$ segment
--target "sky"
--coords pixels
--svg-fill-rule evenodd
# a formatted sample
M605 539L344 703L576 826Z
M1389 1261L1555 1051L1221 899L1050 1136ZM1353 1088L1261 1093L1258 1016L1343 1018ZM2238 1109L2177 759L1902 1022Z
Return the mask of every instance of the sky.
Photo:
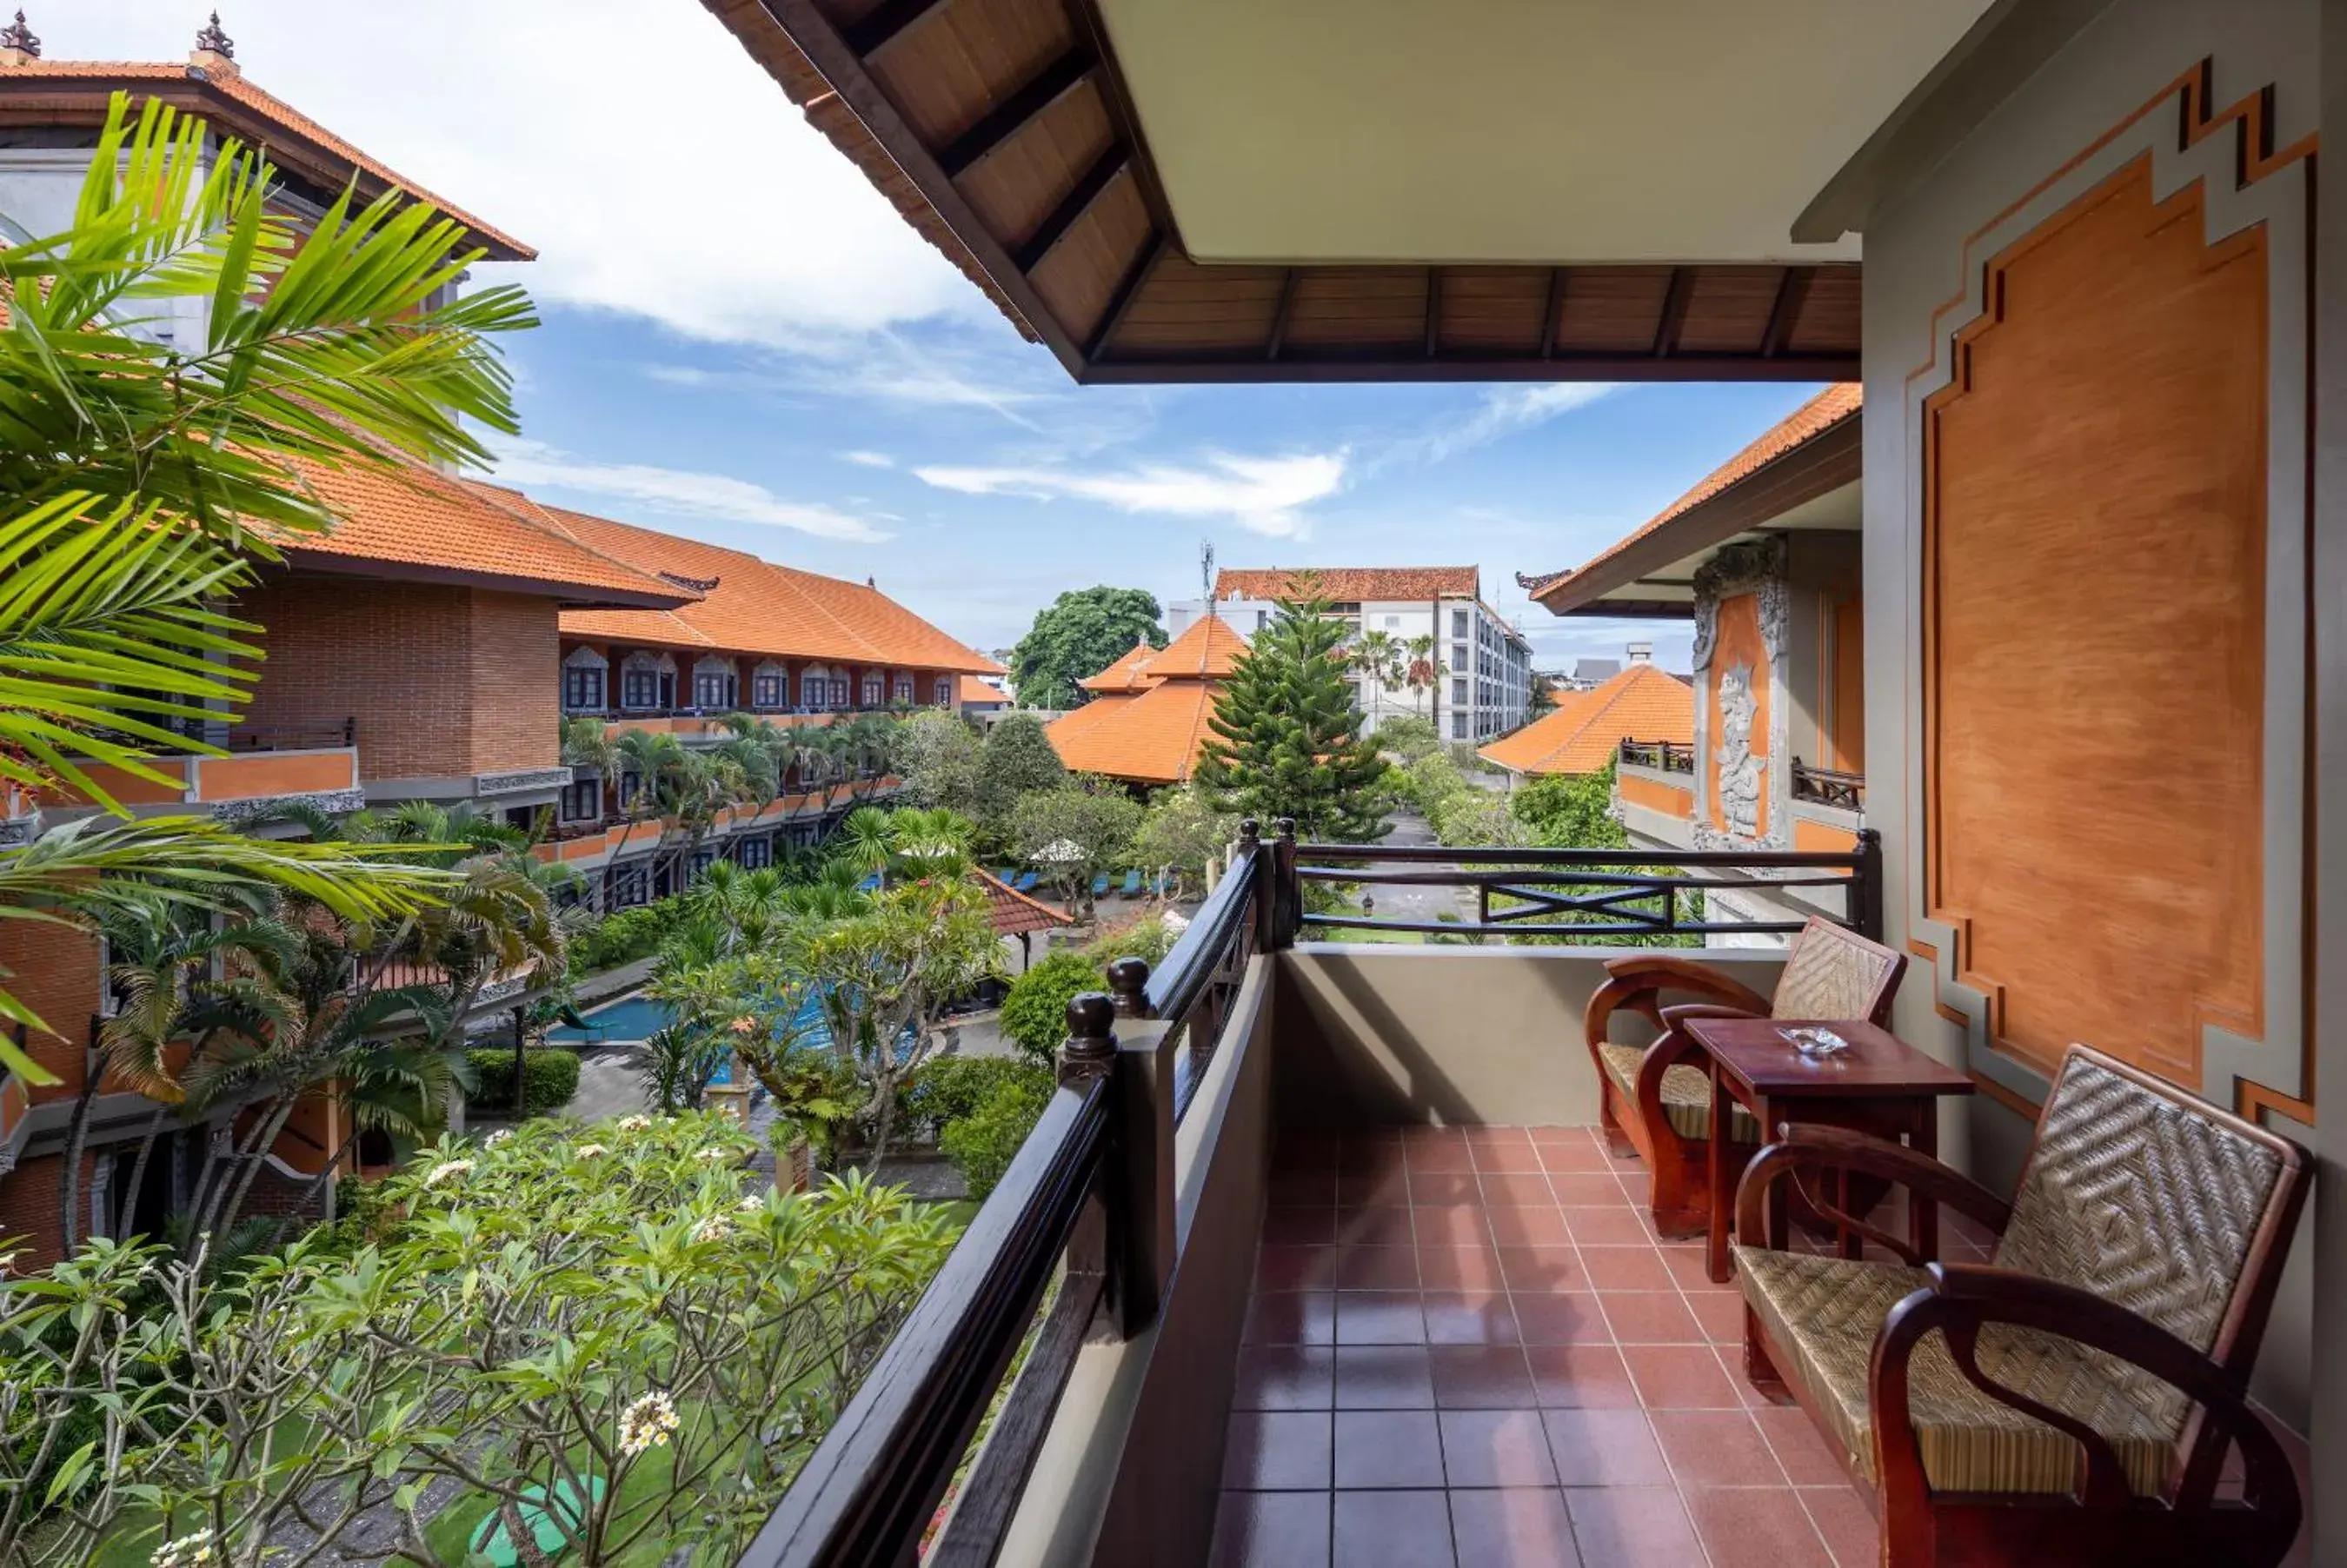
M1029 343L835 151L695 0L231 0L220 13L247 77L406 177L536 248L536 261L477 266L477 278L527 287L543 324L508 342L523 433L498 446L498 477L553 501L844 578L874 579L883 590L976 649L1007 649L1060 591L1102 583L1147 589L1163 601L1197 598L1202 545L1225 567L1476 564L1487 600L1525 630L1544 670L1650 638L1666 666L1688 665L1686 623L1562 620L1528 602L1514 576L1575 566L1643 522L1817 389L1795 384L1076 387L1042 346ZM183 58L207 8L190 0L25 0L47 59Z

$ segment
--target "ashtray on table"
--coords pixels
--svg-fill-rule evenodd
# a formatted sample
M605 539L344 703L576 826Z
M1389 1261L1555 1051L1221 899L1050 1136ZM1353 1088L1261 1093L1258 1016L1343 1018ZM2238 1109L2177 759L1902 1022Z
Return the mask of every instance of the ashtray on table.
M1833 1030L1816 1027L1802 1027L1778 1030L1778 1034L1801 1055L1813 1060L1829 1058L1848 1050L1850 1042Z

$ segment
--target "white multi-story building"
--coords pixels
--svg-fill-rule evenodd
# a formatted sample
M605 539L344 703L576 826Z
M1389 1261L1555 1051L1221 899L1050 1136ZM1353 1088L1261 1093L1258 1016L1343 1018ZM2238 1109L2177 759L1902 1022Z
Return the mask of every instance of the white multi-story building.
M1280 600L1308 592L1331 602L1331 612L1352 627L1355 643L1379 631L1396 647L1404 679L1388 682L1366 667L1353 683L1368 733L1387 719L1412 714L1430 718L1446 741L1479 742L1507 733L1529 720L1531 649L1526 638L1482 599L1476 566L1430 568L1319 568L1308 569L1223 569L1214 583L1215 613L1247 637L1269 623ZM1169 603L1165 611L1169 633L1177 636L1206 610L1204 600Z

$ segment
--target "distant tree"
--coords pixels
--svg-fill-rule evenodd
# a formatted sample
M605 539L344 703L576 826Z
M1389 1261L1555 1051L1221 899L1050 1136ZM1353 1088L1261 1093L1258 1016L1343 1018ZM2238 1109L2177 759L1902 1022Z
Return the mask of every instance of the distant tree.
M912 714L897 725L892 740L891 771L903 780L906 798L911 804L929 808L942 808L972 817L977 814L981 757L981 740L970 723L954 713L932 710Z
M1442 743L1433 722L1418 714L1393 717L1378 725L1375 738L1380 749L1407 765L1442 750Z
M979 823L989 833L1008 834L1010 817L1022 795L1052 789L1066 783L1068 775L1040 722L1030 714L1014 712L1005 715L988 734L979 760L975 804Z
M1079 706L1086 698L1077 682L1107 668L1143 641L1153 648L1166 645L1157 600L1145 590L1100 586L1061 593L1052 605L1039 612L1029 632L1011 651L1011 672L1020 707L1063 709Z
M1348 688L1344 624L1328 617L1327 600L1282 601L1276 617L1241 657L1215 712L1197 773L1198 784L1214 809L1269 822L1292 815L1300 835L1337 842L1365 842L1387 833L1382 784L1388 765L1360 732L1361 716Z
M1034 865L1049 884L1081 914L1090 914L1090 886L1098 874L1122 863L1143 820L1143 807L1114 785L1071 782L1061 787L1023 796L1010 817L1010 835L1020 856Z
M1627 846L1627 838L1620 823L1613 815L1614 765L1611 758L1600 772L1582 775L1561 774L1542 778L1516 791L1511 803L1517 819L1527 826L1537 843L1546 847L1616 849Z
M1145 812L1133 846L1132 858L1147 870L1169 866L1183 874L1203 874L1204 866L1236 835L1237 818L1214 809L1212 802L1193 784L1162 791Z

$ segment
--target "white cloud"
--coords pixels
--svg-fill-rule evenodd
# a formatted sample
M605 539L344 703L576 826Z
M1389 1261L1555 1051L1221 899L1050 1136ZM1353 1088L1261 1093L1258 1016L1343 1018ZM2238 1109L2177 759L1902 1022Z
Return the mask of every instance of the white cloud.
M1503 386L1486 393L1478 407L1465 418L1433 429L1416 438L1395 442L1388 452L1389 460L1402 458L1437 462L1503 438L1600 400L1621 389L1624 383L1561 382Z
M794 347L812 334L866 333L945 312L984 318L992 309L802 117L779 87L702 6L608 0L408 0L396 6L302 0L241 0L226 18L249 77L415 181L539 250L537 262L480 271L522 282L541 299L641 314L695 338ZM172 0L76 0L37 19L50 59L183 59L202 12Z
M755 483L723 475L632 464L606 464L582 459L537 442L517 441L505 445L498 453L496 477L508 485L570 491L635 503L671 515L783 528L821 538L857 542L879 542L893 537L866 519L827 506L791 501Z
M1337 492L1345 480L1346 456L1339 452L1265 458L1209 453L1197 466L1152 464L1119 472L1083 472L1036 467L935 466L916 468L917 477L935 487L971 494L1018 495L1042 500L1070 498L1097 502L1131 513L1191 518L1225 518L1248 530L1271 537L1305 538L1310 522L1300 509Z
M866 450L847 450L837 455L842 461L859 466L876 468L890 468L896 466L896 460L887 454Z

